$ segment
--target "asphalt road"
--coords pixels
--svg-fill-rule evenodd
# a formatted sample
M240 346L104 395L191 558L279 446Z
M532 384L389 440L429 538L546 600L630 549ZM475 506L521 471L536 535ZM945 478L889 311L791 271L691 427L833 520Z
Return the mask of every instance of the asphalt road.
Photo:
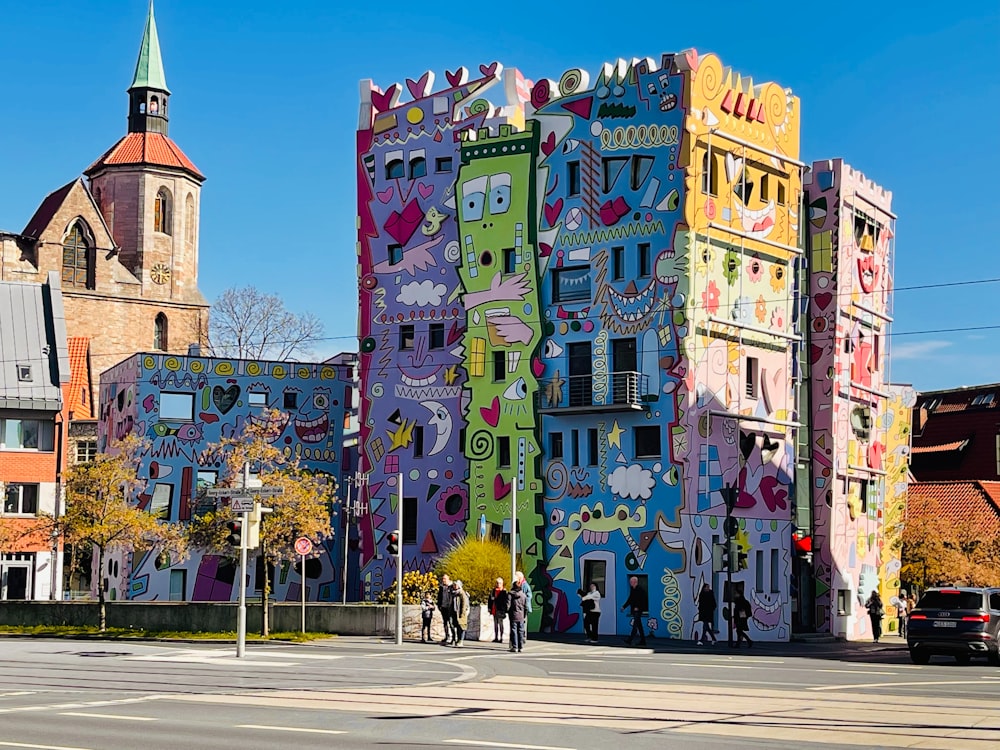
M816 748L851 747L1000 748L1000 670L975 662L970 667L939 659L926 666L912 665L898 641L885 648L787 645L738 650L673 643L647 649L531 641L523 654L509 654L504 645L471 643L460 649L408 643L400 647L374 639L342 639L302 645L249 644L246 659L236 660L233 645L0 638L0 749L71 750L213 748L510 748L514 750L576 750L615 747L626 741L630 748Z

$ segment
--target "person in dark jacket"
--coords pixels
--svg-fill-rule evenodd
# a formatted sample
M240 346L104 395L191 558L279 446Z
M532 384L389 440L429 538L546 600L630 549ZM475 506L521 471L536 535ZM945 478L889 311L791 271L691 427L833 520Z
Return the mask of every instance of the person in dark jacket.
M487 607L494 620L494 643L501 643L504 635L504 624L507 618L507 609L509 601L509 593L504 587L504 580L501 578L497 578L495 588L491 592L488 598Z
M437 601L437 607L441 614L443 620L444 632L444 638L440 643L443 645L448 645L453 642L454 632L452 627L453 617L453 602L452 583L449 575L443 575L441 581L438 592Z
M741 591L737 589L733 603L733 608L734 624L737 634L736 647L740 647L743 640L747 642L748 647L752 647L753 643L748 634L749 624L749 620L752 615L752 610L749 602Z
M702 626L702 632L700 638L697 642L700 644L707 642L711 642L714 646L717 641L714 631L715 614L717 607L717 602L713 591L708 583L705 583L698 597L698 619Z
M455 640L454 645L457 647L464 645L465 634L468 627L470 604L470 598L468 594L464 589L462 581L456 580L453 584L453 604L454 610L453 621L455 629Z
M431 631L434 612L436 608L431 592L427 590L421 603L422 626L421 635L421 643L426 643L432 641Z
M646 646L646 638L641 620L648 609L648 596L646 591L638 585L639 581L635 575L629 578L630 591L629 596L620 610L624 611L628 608L632 621L632 629L629 637L624 640L627 645L632 645L633 640L638 634L639 640L638 646Z
M871 621L874 643L879 643L882 630L882 619L885 614L884 606L879 593L877 589L873 589L865 605Z
M524 637L526 626L527 600L520 584L515 581L511 586L509 597L508 615L510 623L510 652L522 652L524 644Z

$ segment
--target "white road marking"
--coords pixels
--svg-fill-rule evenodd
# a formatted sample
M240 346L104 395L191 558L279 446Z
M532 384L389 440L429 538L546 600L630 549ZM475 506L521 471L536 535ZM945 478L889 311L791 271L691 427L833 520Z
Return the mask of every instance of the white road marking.
M604 663L604 660L600 659L567 658L547 657L542 657L540 658L536 658L535 661L554 662L566 662L589 663Z
M33 744L3 741L0 741L0 747L24 748L32 750L91 750L86 748Z
M38 691L14 691L12 692L0 693L0 697L11 697L29 695L36 694L34 693Z
M470 746L500 748L509 748L521 750L575 750L573 748L554 746L546 746L523 744L505 743L475 740L453 739L445 739L444 743Z
M154 694L146 696L132 698L116 699L43 705L21 706L6 708L0 708L0 714L46 711L55 711L128 704L165 699L172 696L166 694Z
M922 681L900 682L865 683L846 685L818 686L805 688L811 691L824 691L886 687L922 686L941 685L981 685L981 683L973 680L954 680L950 681Z
M588 672L549 671L548 676L569 676L581 678L590 678L590 682L594 677L621 679L626 681L641 680L648 680L668 682L689 682L693 684L714 683L746 685L746 679L726 679L684 676L674 677L670 676L635 674L617 674L603 673L599 675ZM813 683L772 681L768 680L767 686L786 686L798 689Z
M736 669L755 669L755 667L743 665L729 664L702 663L695 665L701 668L713 668ZM670 666L688 667L693 666L692 663L686 662L676 662L667 664Z
M894 672L863 670L823 669L812 669L811 672L835 673L848 674L865 674L888 675L895 675L899 673Z
M279 726L248 724L235 725L239 728L280 731L305 733L328 734L334 735L347 733L346 731L309 728L302 728Z
M80 712L66 711L68 712L60 712L60 715L67 716L91 718L130 721L155 721L158 719L151 717L146 717L122 715L98 713Z
M252 658L259 658L261 657L270 658L274 657L281 658L304 659L309 660L339 660L345 657L342 655L297 653L275 650L273 651L256 651L252 653Z

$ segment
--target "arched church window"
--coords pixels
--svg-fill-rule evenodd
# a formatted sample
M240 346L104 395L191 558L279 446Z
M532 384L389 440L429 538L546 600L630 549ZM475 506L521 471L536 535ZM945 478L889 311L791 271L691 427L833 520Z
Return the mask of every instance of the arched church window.
M150 100L149 110L150 114L154 115L158 113L159 109L159 101L157 96L153 96Z
M156 315L154 326L154 332L153 347L155 350L166 351L168 347L168 323L166 315L162 312Z
M185 214L184 218L185 224L185 238L189 247L193 247L195 243L196 232L195 203L194 198L192 193L188 193L185 200Z
M165 188L160 188L156 196L154 210L154 231L166 234L172 234L171 197L169 191Z
M93 289L95 284L94 261L94 246L90 230L82 220L76 220L63 240L62 284L67 287Z

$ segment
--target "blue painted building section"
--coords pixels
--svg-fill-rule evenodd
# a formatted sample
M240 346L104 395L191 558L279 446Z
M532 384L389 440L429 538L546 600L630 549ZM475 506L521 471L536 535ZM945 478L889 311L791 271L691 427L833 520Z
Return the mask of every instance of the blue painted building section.
M351 410L352 369L346 365L220 359L147 353L135 355L103 373L100 385L99 451L106 451L112 441L134 433L149 441L139 471L148 484L135 500L144 508L166 521L183 522L215 502L199 492L217 482L223 469L222 456L206 449L224 438L239 434L247 421L257 419L265 408L281 410L281 431L276 443L287 456L297 457L304 468L329 475L343 487L345 413ZM237 599L235 562L226 557L193 549L185 561L168 560L138 550L111 560L101 578L108 578L110 599L218 601ZM307 568L307 599L315 601L340 601L344 549L337 533L318 548L320 565ZM275 571L272 587L276 601L300 601L300 575L285 564ZM250 595L257 591L260 566L250 563Z

